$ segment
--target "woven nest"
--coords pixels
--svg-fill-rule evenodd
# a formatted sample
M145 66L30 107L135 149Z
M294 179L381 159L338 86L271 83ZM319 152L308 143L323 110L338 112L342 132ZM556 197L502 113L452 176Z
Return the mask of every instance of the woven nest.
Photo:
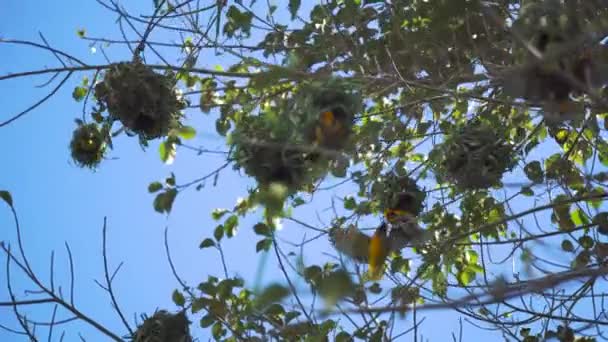
M594 61L600 57L603 49L599 46L592 47L585 45L575 46L571 44L580 41L587 19L582 6L566 6L558 0L543 0L523 6L512 28L548 59L539 65L537 57L533 55L525 44L517 43L514 47L514 53L521 66L517 68L511 68L502 76L505 94L541 104L543 108L542 114L548 125L570 120L584 119L585 111L583 104L575 101L570 97L582 94L568 77L572 77L582 84L598 87L607 82L606 73L602 71Z
M236 161L237 166L243 168L246 174L255 178L259 184L266 185L277 182L285 185L291 190L299 190L306 184L310 184L319 178L322 173L318 163L321 159L319 154L289 138L289 134L285 131L277 133L263 115L249 118L238 126L231 136L235 149L233 157Z
M564 36L578 33L578 21L574 13L570 12L567 7L562 4L560 0L543 0L530 3L522 6L518 14L518 18L513 22L513 29L517 31L520 35L527 39L537 38L537 34L542 30L553 36Z
M104 156L106 149L105 137L96 124L92 123L90 124L80 125L74 130L72 139L70 143L70 148L72 159L76 162L78 166L83 167L94 168L100 163Z
M164 310L156 311L152 317L146 318L136 331L132 340L134 342L192 342L193 340L189 331L189 322L184 312L172 314Z
M499 184L503 174L515 164L512 146L504 139L500 138L500 134L490 126L486 124L470 124L457 132L447 137L446 141L440 146L436 153L440 153L440 162L436 170L439 177L452 182L464 189L479 189L488 188Z
M417 184L415 180L405 175L398 175L392 172L389 172L373 183L371 189L371 197L378 199L381 210L393 209L397 209L405 211L417 217L422 211L424 207L424 202L426 198L426 192L421 189Z
M175 82L171 77L156 73L149 67L139 62L125 62L112 65L106 73L103 81L95 85L95 96L103 109L107 109L111 116L119 121L128 129L146 140L154 139L162 136L166 136L170 129L178 125L178 121L181 115L179 111L185 107L185 103L178 98L174 86Z

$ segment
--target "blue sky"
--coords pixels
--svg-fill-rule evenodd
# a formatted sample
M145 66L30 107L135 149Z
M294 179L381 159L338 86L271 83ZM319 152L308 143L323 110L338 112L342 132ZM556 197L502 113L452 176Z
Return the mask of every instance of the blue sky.
M4 151L0 170L0 188L11 191L21 221L26 251L33 267L44 281L48 281L50 253L55 250L55 282L67 291L68 275L65 242L69 244L75 260L75 300L81 310L121 334L125 332L111 308L109 298L93 281L102 279L101 230L104 216L108 217L108 246L111 265L125 263L114 284L122 308L132 323L133 316L152 312L157 308L176 309L171 300L171 292L178 286L171 274L164 252L163 237L165 227L169 227L170 246L177 270L189 285L194 285L212 275L223 275L218 253L212 250L200 250L197 245L206 237L210 237L217 223L211 220L210 213L214 208L232 208L238 197L244 197L251 180L228 169L221 174L217 188L209 185L199 192L190 190L180 194L169 217L154 212L152 205L153 196L146 192L149 182L161 180L174 171L178 183L183 183L212 171L224 161L221 156L208 155L198 156L181 149L174 164L165 165L159 160L155 144L143 152L135 139L123 136L115 141L115 149L95 172L76 167L70 160L68 147L76 118L81 116L82 106L71 99L72 90L87 73L72 76L66 87L44 105L11 125L0 129L0 145ZM90 36L120 38L115 16L93 1L62 0L60 5L50 1L24 0L0 2L0 13L4 14L0 27L0 37L39 41L38 32L42 32L52 46L68 51L92 64L106 62L98 49L94 54L88 45L76 36L77 29L84 28ZM255 215L242 220L237 237L224 243L230 275L240 275L252 286L261 257L255 251L256 237L250 229L260 218ZM0 121L21 110L45 94L45 90L32 87L47 80L43 77L0 82ZM58 61L50 54L22 46L0 44L0 74L56 66ZM452 332L457 333L459 316L453 312L430 312L421 328L422 335L432 341L450 341ZM190 144L212 149L225 149L223 139L215 134L213 117L194 110L187 112L190 125L197 127L198 135ZM314 223L316 212L327 219L330 196L315 197L315 207L296 211L295 216ZM81 324L66 325L66 341L76 340L79 331L91 341L104 341L97 332ZM0 206L0 239L15 242L13 223L8 209ZM468 342L495 339L500 336L465 325L464 337ZM305 262L310 263L326 260L327 244L319 244L305 252ZM283 280L272 254L264 268L264 283ZM300 242L304 231L297 226L285 221L280 238ZM105 48L112 60L129 59L128 49L115 45ZM51 307L29 307L26 312L41 320L50 319ZM16 328L16 323L7 308L0 308L0 324ZM153 1L142 1L128 8L134 13L150 13ZM14 285L19 296L29 287L28 281L16 275ZM211 55L202 57L204 68L226 62ZM18 341L25 340L0 329L0 341ZM398 323L402 330L411 326L411 318ZM208 334L195 328L196 335L205 341ZM0 271L0 285L6 282L6 274ZM2 286L0 301L8 299ZM305 290L301 280L296 287ZM342 189L343 194L354 190ZM410 334L402 340L411 340Z

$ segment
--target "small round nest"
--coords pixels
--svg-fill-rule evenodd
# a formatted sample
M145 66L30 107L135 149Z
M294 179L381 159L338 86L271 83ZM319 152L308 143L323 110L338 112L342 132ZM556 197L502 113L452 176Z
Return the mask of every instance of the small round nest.
M72 139L70 143L70 148L72 159L76 162L78 166L83 167L94 168L100 163L104 156L106 149L105 139L101 131L95 123L89 124L81 124L74 130Z
M177 125L181 115L180 110L185 108L185 104L177 95L174 88L175 82L173 78L154 72L154 70L139 61L113 64L107 71L103 80L95 86L95 96L103 109L107 109L111 116L121 122L126 128L147 140L154 139L162 136L166 136L170 129Z
M174 314L172 314L164 310L156 311L152 317L146 318L136 331L132 340L134 342L192 342L193 340L190 335L189 328L189 323L184 311Z
M512 146L494 129L489 124L471 123L447 137L445 142L438 147L440 162L436 170L440 178L447 179L463 189L482 189L498 185L504 172L513 167L515 163Z
M321 169L318 163L321 159L318 153L312 151L296 141L291 141L285 131L278 133L271 127L264 116L249 117L237 126L231 137L234 147L233 157L236 161L237 167L242 167L247 174L255 178L260 185L267 185L277 182L285 185L291 190L300 190L304 185L312 183L321 176Z
M415 180L405 175L398 175L393 172L390 172L383 175L372 184L371 193L372 198L378 199L381 210L393 209L397 209L405 211L417 217L422 211L424 207L424 202L426 198L426 192L421 189L417 184Z

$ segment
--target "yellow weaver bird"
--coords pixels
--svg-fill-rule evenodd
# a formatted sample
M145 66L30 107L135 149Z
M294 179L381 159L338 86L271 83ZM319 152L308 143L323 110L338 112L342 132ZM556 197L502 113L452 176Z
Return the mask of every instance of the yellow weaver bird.
M383 222L381 226L377 229L370 240L368 252L369 254L368 260L369 266L369 275L372 280L378 280L382 277L384 269L384 265L385 261L389 254L388 244L388 240L386 228L386 224Z
M372 280L379 280L383 274L385 261L391 252L398 252L402 249L411 244L416 244L422 241L425 236L425 232L417 223L417 218L405 210L397 209L387 209L384 213L385 221L376 230L369 243L369 275Z
M350 132L347 126L347 116L344 110L338 107L331 110L325 111L320 114L318 121L314 128L314 135L313 140L315 144L328 148L336 149L341 148L345 145L347 139Z

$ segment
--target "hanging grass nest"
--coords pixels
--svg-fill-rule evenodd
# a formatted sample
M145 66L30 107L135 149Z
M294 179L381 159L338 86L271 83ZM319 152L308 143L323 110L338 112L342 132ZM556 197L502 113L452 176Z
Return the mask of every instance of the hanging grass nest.
M487 123L474 122L466 125L447 137L445 141L432 152L431 159L440 160L436 164L436 174L441 181L451 181L461 188L470 190L488 188L499 184L503 174L514 166L516 161L514 157L513 148L506 140L500 132Z
M74 130L70 146L71 156L78 166L82 167L95 168L103 159L107 147L104 135L96 123L87 124L79 123L77 128Z
M596 44L594 47L582 44L574 45L578 41L582 42L582 35L586 32L584 28L590 24L584 10L584 5L570 6L562 4L560 0L545 0L532 3L521 8L518 18L513 25L513 31L518 33L529 45L517 41L514 47L514 55L520 64L519 68L511 68L502 76L505 94L521 98L541 105L543 117L547 123L553 124L569 120L584 119L585 107L583 102L572 98L583 94L575 83L593 88L603 86L608 79L606 71L595 62L604 54L602 47ZM543 61L539 61L538 57L529 50L530 45L543 55Z
M233 145L233 158L236 162L236 166L243 169L246 174L255 178L260 185L267 186L274 182L284 184L288 188L290 193L300 190L306 185L312 183L320 178L324 172L319 154L313 151L309 146L305 145L294 136L288 120L281 120L268 114L263 114L259 116L245 118L239 123L230 138Z
M418 186L415 180L405 175L398 175L393 172L389 172L383 175L372 184L370 197L378 200L381 211L389 209L396 209L405 211L417 217L422 211L424 207L424 202L426 198L426 192Z
M107 110L113 118L119 120L128 130L137 134L144 140L150 140L167 135L170 129L178 126L181 115L181 110L185 108L185 102L176 94L174 78L167 75L159 74L149 67L138 61L113 64L107 71L103 80L94 87L95 95L102 110Z
M133 342L192 342L194 339L190 336L189 327L190 323L187 318L184 311L174 314L172 314L164 310L161 310L154 313L153 317L144 317L144 322L139 326L132 339Z

